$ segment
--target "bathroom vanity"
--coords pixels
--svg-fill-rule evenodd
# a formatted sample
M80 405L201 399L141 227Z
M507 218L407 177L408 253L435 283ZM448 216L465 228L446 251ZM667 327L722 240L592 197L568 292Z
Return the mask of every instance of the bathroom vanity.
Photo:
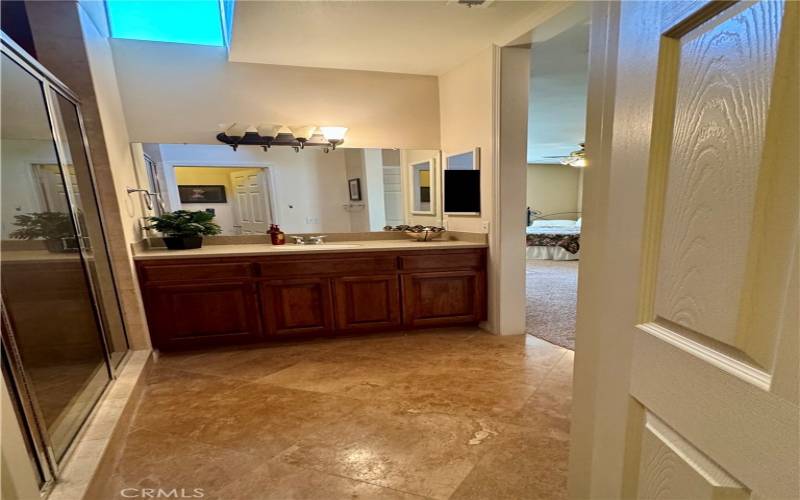
M313 246L287 245L276 247L265 245L209 245L201 249L176 252L154 249L138 251L135 258L153 345L160 350L177 350L256 342L290 337L378 332L439 326L476 324L486 317L486 244L461 241L419 242L391 240Z

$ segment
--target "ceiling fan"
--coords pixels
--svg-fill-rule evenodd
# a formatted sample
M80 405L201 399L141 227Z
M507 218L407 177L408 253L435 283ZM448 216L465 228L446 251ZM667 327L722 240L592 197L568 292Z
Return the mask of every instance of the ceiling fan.
M564 165L567 165L581 168L587 166L585 147L585 143L579 143L580 149L575 151L570 152L569 155L551 156L545 156L542 158L560 158L559 162Z

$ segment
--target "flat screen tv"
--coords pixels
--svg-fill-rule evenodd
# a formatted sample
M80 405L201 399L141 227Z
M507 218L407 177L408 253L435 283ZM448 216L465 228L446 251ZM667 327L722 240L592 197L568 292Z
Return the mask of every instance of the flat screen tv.
M479 214L481 210L480 197L480 170L451 170L447 169L443 171L444 177L443 188L444 186L444 213L449 214Z

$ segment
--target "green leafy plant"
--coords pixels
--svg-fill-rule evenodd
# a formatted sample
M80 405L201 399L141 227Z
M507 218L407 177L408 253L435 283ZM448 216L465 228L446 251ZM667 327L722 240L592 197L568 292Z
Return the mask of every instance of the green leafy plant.
M162 233L168 237L189 237L203 235L213 235L221 233L221 227L213 222L214 214L203 211L198 211L177 210L177 211L164 213L160 216L147 217L152 224L146 227L149 229L154 229Z
M15 220L14 225L20 227L9 234L10 237L14 239L32 240L36 239L55 240L66 238L75 238L75 231L71 219L67 213L59 212L40 212L13 216Z

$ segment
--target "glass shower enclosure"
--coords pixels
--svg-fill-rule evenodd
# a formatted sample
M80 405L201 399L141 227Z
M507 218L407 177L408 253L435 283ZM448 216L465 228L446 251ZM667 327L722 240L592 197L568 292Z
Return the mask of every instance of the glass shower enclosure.
M56 478L66 452L114 375L128 349L124 326L78 102L74 94L4 35L2 39L2 82L0 102L0 204L0 263L2 298L3 377L17 400L17 413L26 431L31 458L44 489Z

